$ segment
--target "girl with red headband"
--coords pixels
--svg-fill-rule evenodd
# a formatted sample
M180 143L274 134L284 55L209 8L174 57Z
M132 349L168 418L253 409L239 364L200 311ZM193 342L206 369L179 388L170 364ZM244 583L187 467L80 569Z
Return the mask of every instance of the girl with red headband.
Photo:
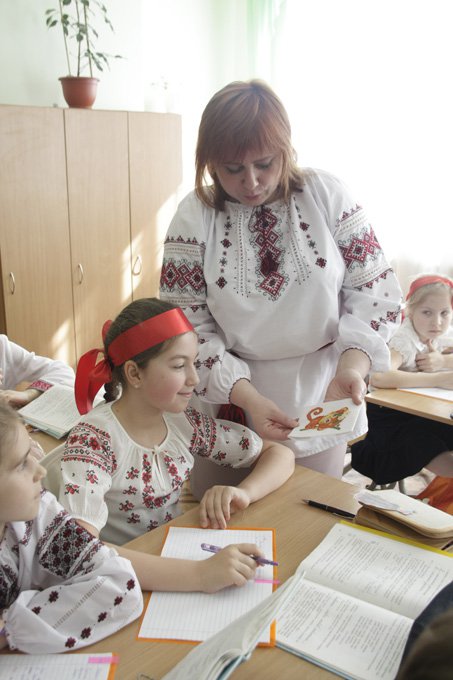
M370 386L379 388L432 387L453 389L453 330L451 326L452 319L453 281L447 277L433 274L419 276L412 282L406 300L405 317L401 326L389 342L391 353L391 370L381 373L373 373L370 377ZM377 483L389 483L417 473L424 466L441 476L453 477L453 427L445 424L368 403L367 408L369 427L366 438L351 447L353 468L371 478Z
M137 300L128 305L113 322L104 325L104 349L90 351L82 357L77 368L75 391L79 409L84 416L69 434L61 462L62 478L60 500L80 523L102 539L119 545L170 520L179 514L178 502L184 481L189 478L196 456L206 457L225 467L251 467L250 473L238 487L219 485L208 490L200 503L200 522L202 527L225 528L231 514L279 487L293 473L294 454L282 445L264 441L248 428L224 421L215 420L187 407L198 379L195 367L198 354L198 338L183 312L172 304L152 298ZM142 586L147 589L213 591L231 585L242 585L255 574L256 562L249 556L262 554L257 546L249 544L229 546L210 559L198 561L176 560L119 550L132 561ZM106 403L90 411L92 400L104 383ZM104 358L96 363L99 354Z

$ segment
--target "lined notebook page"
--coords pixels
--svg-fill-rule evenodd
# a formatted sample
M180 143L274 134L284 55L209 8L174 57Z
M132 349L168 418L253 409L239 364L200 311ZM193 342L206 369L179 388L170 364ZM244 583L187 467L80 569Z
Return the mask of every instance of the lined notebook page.
M53 678L61 678L65 680L108 680L112 662L116 663L118 659L110 653L102 654L86 654L66 655L62 654L36 655L2 655L0 663L0 680L49 680Z
M151 594L138 636L139 638L196 641L203 641L261 602L273 592L273 584L256 583L252 580L243 587L230 587L213 594L195 593L155 592ZM224 547L232 543L253 543L259 546L268 559L275 559L273 552L273 530L243 529L211 530L181 527L170 527L162 552L163 556L198 560L211 558L213 554L203 551L200 546L204 542ZM271 564L257 567L256 578L270 579L274 578L274 568ZM270 643L272 639L269 626L260 638L259 643Z
M399 390L404 391L410 392L418 394L447 401L453 402L453 390L451 390L440 388L422 388L413 387L409 388L398 388Z

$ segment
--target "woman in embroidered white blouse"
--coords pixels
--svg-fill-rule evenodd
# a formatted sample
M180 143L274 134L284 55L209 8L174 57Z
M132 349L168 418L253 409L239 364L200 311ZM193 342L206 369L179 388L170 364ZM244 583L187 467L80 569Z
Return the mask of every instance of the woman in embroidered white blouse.
M364 379L370 371L386 370L389 366L387 343L399 322L401 291L394 273L386 261L373 230L361 208L338 179L324 171L297 168L287 113L275 93L263 81L231 82L211 98L201 118L196 155L196 188L181 203L167 233L161 277L161 297L182 307L199 335L200 353L197 365L201 381L195 392L204 404L229 404L244 409L248 425L267 439L286 440L303 406L348 397L360 404L366 391ZM333 448L331 438L322 436L305 441L290 442L299 463L335 476L341 476L347 437L338 437ZM366 432L366 414L358 421L353 438ZM204 481L199 489L192 487L198 496L203 492Z

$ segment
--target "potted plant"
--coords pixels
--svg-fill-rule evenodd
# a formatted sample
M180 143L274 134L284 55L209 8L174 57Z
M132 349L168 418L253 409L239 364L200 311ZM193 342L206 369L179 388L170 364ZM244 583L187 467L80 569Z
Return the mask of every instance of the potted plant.
M59 25L62 29L68 69L68 75L59 78L62 85L63 95L69 107L91 108L95 100L99 79L93 76L94 68L102 72L105 67L109 67L109 59L114 58L121 58L120 55L111 55L98 51L95 47L98 35L95 25L99 25L103 21L113 32L113 27L107 15L107 10L104 4L99 0L58 0L58 7L45 10L47 28ZM76 47L75 54L70 52L70 44L72 40ZM88 69L89 76L81 75ZM71 59L76 68L71 69Z

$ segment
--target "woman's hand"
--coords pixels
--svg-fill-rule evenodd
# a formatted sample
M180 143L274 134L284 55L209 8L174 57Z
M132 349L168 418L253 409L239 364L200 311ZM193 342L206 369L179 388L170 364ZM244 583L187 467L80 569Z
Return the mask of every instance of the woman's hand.
M225 547L221 551L210 558L197 562L197 567L199 564L201 591L209 593L213 593L226 587L231 586L242 586L254 577L258 564L250 555L264 557L263 553L256 545L244 543L236 545L232 544Z
M327 401L347 398L351 398L356 405L361 404L366 394L367 388L364 378L368 375L371 363L367 354L361 350L352 348L342 353L337 366L336 374L328 386L324 399Z
M239 487L215 485L206 491L200 503L199 511L200 515L200 523L203 528L221 529L225 529L232 513L233 514L239 510L243 510L248 507L250 503L250 499L246 491Z
M360 373L356 369L349 368L338 372L330 383L325 396L326 401L342 399L347 398L351 398L355 404L361 404L366 393L367 389L366 384Z
M289 418L273 401L264 397L252 386L248 380L240 379L232 388L230 396L231 402L247 411L252 420L252 427L254 431L264 439L276 441L283 441L288 439L289 432L298 425L298 420L293 418Z
M248 406L247 410L251 418L253 428L263 439L277 441L283 441L287 439L289 434L298 424L298 419L290 418L278 408L274 402L260 395Z

